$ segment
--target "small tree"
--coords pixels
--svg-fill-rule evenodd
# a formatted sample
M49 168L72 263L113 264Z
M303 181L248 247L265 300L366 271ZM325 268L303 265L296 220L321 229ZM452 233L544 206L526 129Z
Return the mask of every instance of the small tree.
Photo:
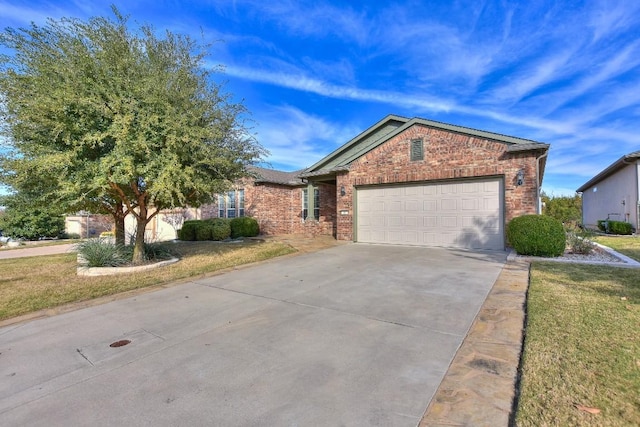
M43 206L38 204L37 201L24 194L15 194L1 197L0 198L0 205L4 205L5 209L2 215L0 215L0 228L5 236L30 240L35 240L47 237L59 237L64 231L64 219L62 215L62 211L54 206Z
M549 196L542 192L541 197L544 204L543 214L554 218L565 224L574 223L574 224L582 222L582 202L581 197L578 193L573 196Z
M187 37L167 32L160 38L150 26L143 26L134 31L128 30L128 20L114 8L115 19L93 18L86 22L74 19L49 20L45 27L32 24L30 28L6 29L0 36L0 45L15 53L0 60L0 93L7 137L13 148L13 154L0 163L5 180L38 180L42 176L52 177L53 189L42 196L55 199L69 211L83 209L113 214L116 225L116 238L124 240L124 216L130 212L137 220L133 261L143 261L145 226L163 209L184 206L198 206L211 201L213 194L225 191L231 182L247 175L247 166L260 160L266 152L247 131L242 118L246 112L244 105L231 102L221 85L214 82L210 70L203 68L208 48Z

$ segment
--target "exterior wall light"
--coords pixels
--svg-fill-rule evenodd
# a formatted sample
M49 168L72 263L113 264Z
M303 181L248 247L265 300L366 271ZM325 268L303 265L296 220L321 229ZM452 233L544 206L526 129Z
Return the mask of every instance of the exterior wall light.
M516 185L519 186L523 185L524 181L524 171L525 170L521 169L517 172L516 179Z
M341 196L345 196L346 194L345 188L346 187L342 186L340 188L340 194Z

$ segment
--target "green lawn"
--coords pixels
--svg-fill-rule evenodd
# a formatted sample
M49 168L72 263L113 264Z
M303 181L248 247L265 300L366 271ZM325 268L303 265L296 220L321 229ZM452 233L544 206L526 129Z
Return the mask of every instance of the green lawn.
M640 425L640 270L636 269L543 262L536 262L532 264L530 288L528 293L526 336L524 346L520 397L516 418L517 426L623 426ZM600 413L592 414L578 407L593 408Z
M640 236L596 236L593 240L601 244L611 248L640 262Z
M69 254L0 260L0 320L43 309L145 287L162 285L184 278L208 274L219 270L288 254L297 251L289 245L276 242L254 242L222 244L214 242L184 242L174 244L182 259L176 264L142 272L112 276L90 277L76 275L77 262L75 253Z

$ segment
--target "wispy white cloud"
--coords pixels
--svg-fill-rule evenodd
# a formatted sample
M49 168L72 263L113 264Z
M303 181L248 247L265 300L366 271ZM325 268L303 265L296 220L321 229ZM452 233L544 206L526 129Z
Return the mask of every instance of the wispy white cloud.
M295 74L289 74L285 72L254 69L231 65L226 67L226 72L230 75L250 80L289 88L333 98L360 101L388 103L410 107L420 107L425 110L436 111L449 111L453 105L445 101L421 97L408 96L400 92L361 89L351 86L340 86L307 76L301 73Z
M370 33L374 27L365 11L353 8L346 4L337 5L322 1L309 2L305 3L292 0L269 2L258 0L220 0L212 2L217 11L232 19L234 15L243 16L240 10L254 17L259 21L271 21L282 30L292 35L303 37L320 37L331 36L361 44L365 44Z
M297 108L285 105L286 106L272 106L269 110L261 111L256 117L257 125L257 140L270 151L270 163L293 170L301 169L309 166L352 138L359 131L352 126L346 126L340 123L335 123L316 115L309 114Z
M514 103L520 101L524 97L564 75L565 75L567 65L575 52L566 50L550 54L529 65L525 69L510 76L507 81L490 94L492 102L497 103L504 103L502 102Z
M593 7L590 11L588 24L591 28L593 33L593 41L597 42L613 33L621 31L637 25L637 18L636 14L640 11L640 3L636 1L620 0L598 0L593 3Z

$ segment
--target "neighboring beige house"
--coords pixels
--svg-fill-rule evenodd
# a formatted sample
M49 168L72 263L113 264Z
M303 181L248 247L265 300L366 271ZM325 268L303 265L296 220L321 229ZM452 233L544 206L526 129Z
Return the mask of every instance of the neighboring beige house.
M597 229L597 221L608 219L631 223L634 229L638 230L640 219L640 150L621 157L576 190L582 194L582 220L584 225L589 228Z
M93 214L86 212L80 212L74 215L65 216L65 231L67 235L76 235L82 238L90 238L99 237L102 232L111 231L113 227L113 219L108 215Z
M181 228L184 221L187 220L202 219L202 208L176 208L163 210L148 223L145 230L145 240L148 242L172 240L177 238L177 231ZM130 214L125 217L125 229L126 241L129 242L131 236L135 235L136 225L136 219L134 215ZM148 213L152 214L153 210Z

